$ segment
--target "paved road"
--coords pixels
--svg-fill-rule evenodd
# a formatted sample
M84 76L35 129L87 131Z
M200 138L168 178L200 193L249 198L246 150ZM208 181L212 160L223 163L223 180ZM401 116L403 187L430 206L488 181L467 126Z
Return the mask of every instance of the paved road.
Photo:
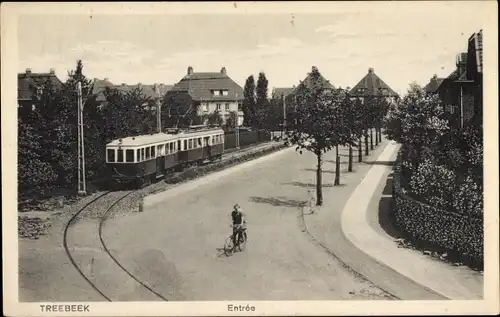
M356 277L339 264L337 260L313 243L303 231L301 220L301 206L307 198L307 188L314 184L316 158L310 154L299 155L292 150L286 151L250 168L240 169L228 177L224 177L177 195L147 209L144 213L119 217L108 222L104 231L104 237L120 261L157 291L175 300L331 300L354 299L386 299L384 292L370 284ZM247 214L249 223L249 240L246 251L228 258L217 256L230 229L230 211L234 203L239 203ZM330 187L334 179L331 170L335 164L325 163L328 167L324 174L325 185ZM332 160L333 153L325 159Z
M64 228L72 214L91 200L94 196L87 196L73 206L67 206L62 210L58 210L42 213L51 215L50 226L48 235L42 236L37 240L19 239L19 279L19 300L23 302L40 301L48 302L55 301L105 301L105 299L92 289L71 264L65 253L62 245ZM84 274L88 277L113 300L132 300L138 298L145 300L159 300L140 287L123 272L121 272L108 256L102 252L97 237L98 223L96 219L82 219L72 226L68 236L68 244L73 251L75 259L82 268ZM273 145L274 141L244 149L224 156L225 158L237 156ZM154 268L150 268L149 272L154 272ZM109 294L109 289L116 290Z

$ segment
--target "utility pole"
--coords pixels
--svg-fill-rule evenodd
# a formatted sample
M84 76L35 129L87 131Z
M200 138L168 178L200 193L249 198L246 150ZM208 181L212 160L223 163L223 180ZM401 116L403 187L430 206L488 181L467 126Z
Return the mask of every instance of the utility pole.
M83 111L82 94L81 82L77 82L77 93L78 97L77 101L78 111L77 110L78 116L78 195L86 195L86 183L85 162L84 139Z
M161 99L160 95L159 86L156 84L154 84L156 106L157 122L157 132L160 133L162 132L161 119Z
M236 93L237 110L235 113L235 123L236 141L236 148L238 149L240 148L239 131L239 117L238 112L239 106L239 102L237 98L238 98L238 93Z
M283 125L282 134L282 138L284 138L286 134L286 109L285 96L283 92L282 96L283 104Z

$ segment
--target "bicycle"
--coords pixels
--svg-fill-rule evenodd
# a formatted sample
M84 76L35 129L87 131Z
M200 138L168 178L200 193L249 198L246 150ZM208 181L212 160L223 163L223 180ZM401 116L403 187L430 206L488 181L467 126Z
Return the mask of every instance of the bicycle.
M224 252L226 256L228 256L235 252L237 248L240 252L244 250L246 245L247 239L247 228L242 228L244 229L239 229L236 233L236 244L233 243L233 241L234 233L232 233L225 239L224 248ZM233 227L232 224L231 227Z

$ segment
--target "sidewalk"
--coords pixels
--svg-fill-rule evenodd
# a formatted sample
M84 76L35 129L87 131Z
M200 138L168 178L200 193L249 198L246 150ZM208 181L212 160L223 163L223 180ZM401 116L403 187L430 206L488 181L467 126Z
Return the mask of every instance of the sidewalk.
M356 275L361 274L364 278L395 297L405 300L437 300L445 298L405 277L392 269L378 262L351 243L342 232L341 223L342 212L347 209L346 204L358 186L368 174L374 163L390 141L385 140L372 151L369 156L363 156L363 164L355 163L354 172L346 173L347 150L342 150L340 154L342 161L342 172L339 186L323 187L324 203L321 207L314 207L315 213L309 215L307 210L304 216L304 222L306 230L321 247L325 249L333 256L343 263L346 268ZM323 177L323 184L333 183L334 153L327 152L325 159L325 173ZM310 183L314 183L314 175L311 175ZM354 157L357 158L357 149ZM368 201L372 195L368 195Z
M399 273L449 299L459 300L464 299L483 299L483 279L482 275L465 267L455 267L445 263L434 260L414 250L399 248L392 237L387 234L382 230L377 230L372 227L379 224L373 222L369 223L370 214L378 212L378 208L374 208L371 197L365 193L374 193L373 200L378 203L382 194L381 185L391 170L391 166L386 163L394 161L397 153L398 146L390 143L376 161L382 164L374 164L363 180L350 197L343 210L341 223L342 229L348 240L361 250L379 262L390 267Z

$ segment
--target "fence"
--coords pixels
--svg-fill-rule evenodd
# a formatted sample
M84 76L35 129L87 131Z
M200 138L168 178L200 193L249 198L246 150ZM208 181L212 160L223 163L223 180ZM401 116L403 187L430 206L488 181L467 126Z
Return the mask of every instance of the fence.
M411 197L405 193L401 185L401 153L399 153L398 158L395 165L393 177L393 195L396 207L394 211L395 221L396 225L408 239L417 244L444 249L458 256L465 262L467 262L477 267L483 267L484 251L484 243L483 218L464 215L445 210L439 209L419 201Z
M271 141L271 133L266 130L259 130L255 131L243 131L239 133L239 141L240 147L243 147L263 142ZM225 134L225 141L224 139L225 144L224 145L225 149L231 149L236 148L236 133L230 132Z

